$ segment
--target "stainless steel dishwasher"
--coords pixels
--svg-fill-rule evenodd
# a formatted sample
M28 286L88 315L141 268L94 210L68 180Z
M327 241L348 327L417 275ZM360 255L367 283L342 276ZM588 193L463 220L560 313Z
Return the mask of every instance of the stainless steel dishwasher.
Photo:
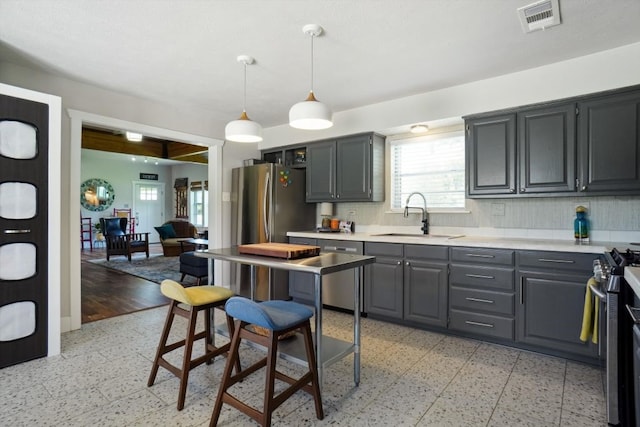
M322 282L323 292L322 296L324 305L346 310L352 311L354 307L354 297L355 275L353 270L348 270L330 274L323 276ZM355 255L363 255L364 251L363 242L336 240L328 240L318 239L317 243L321 248L321 252L332 252L347 253ZM359 283L360 301L360 312L362 313L364 309L363 280L363 275L360 271Z

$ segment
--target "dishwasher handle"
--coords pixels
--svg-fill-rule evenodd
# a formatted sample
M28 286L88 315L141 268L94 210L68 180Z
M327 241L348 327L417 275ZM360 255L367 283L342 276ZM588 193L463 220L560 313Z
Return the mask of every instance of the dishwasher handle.
M357 248L346 247L330 246L325 246L324 248L323 246L323 251L334 252L357 252Z

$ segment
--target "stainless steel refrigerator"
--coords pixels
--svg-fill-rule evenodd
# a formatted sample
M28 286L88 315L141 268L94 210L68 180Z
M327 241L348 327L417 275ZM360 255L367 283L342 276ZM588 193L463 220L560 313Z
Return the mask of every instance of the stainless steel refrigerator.
M309 231L315 228L316 205L305 203L305 170L295 169L276 164L266 163L232 169L232 191L231 198L232 212L231 221L232 245L272 242L288 242L286 234L289 231ZM256 300L288 299L288 272L280 270L273 270L263 267L258 267L256 273ZM250 297L250 266L236 264L231 267L231 283L235 293Z

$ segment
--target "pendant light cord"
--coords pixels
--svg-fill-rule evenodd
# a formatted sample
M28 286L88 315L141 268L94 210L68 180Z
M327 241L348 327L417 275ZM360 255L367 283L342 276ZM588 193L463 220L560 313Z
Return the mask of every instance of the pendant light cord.
M247 82L247 64L245 60L244 65L244 85L243 104L243 112L247 113L246 112L246 102Z
M313 94L314 84L314 39L315 35L311 33L311 91Z

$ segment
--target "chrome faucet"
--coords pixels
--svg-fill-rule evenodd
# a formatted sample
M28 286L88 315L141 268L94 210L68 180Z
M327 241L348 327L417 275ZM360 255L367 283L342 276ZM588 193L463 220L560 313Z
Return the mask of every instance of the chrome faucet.
M412 192L407 198L405 204L404 212L403 216L407 219L409 212L409 202L412 196L416 195L420 196L423 200L424 208L418 207L411 207L415 209L420 209L422 212L422 218L421 222L423 223L421 229L425 235L428 234L428 230L429 226L428 219L427 206L426 199L422 193L418 192Z

